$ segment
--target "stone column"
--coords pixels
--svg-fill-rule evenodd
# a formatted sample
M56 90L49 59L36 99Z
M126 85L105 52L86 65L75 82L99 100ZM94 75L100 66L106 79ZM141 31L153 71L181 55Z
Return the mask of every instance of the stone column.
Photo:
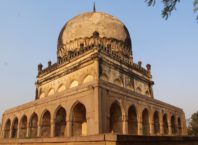
M154 135L154 123L153 119L150 119L149 125L150 129L150 135ZM152 116L151 115L151 117L152 117Z
M72 122L69 120L67 120L66 123L65 133L67 137L71 137L72 135Z
M186 121L185 117L186 119L184 112L181 117L181 123L182 131L182 135L187 135L187 129L186 125Z
M123 130L123 134L128 134L128 117L129 116L123 115L122 120Z
M50 136L53 137L54 137L54 134L55 124L53 119L52 118L50 122L51 124L51 128L50 132L51 130Z
M175 118L175 127L176 131L175 135L178 136L179 136L178 121L178 115L176 115Z
M160 112L159 116L160 130L160 135L163 136L164 132L163 120L163 116Z
M171 136L172 136L172 133L171 122L169 114L167 117L168 123L168 135Z
M40 137L41 135L41 125L42 124L38 123L37 133L37 137Z
M28 138L30 134L30 126L28 122L27 126L26 137Z
M13 137L12 136L12 123L10 126L9 138Z
M142 126L142 118L143 117L139 116L137 121L138 123L138 135L143 135Z
M17 138L19 138L20 128L19 121L18 123L18 127L17 134Z

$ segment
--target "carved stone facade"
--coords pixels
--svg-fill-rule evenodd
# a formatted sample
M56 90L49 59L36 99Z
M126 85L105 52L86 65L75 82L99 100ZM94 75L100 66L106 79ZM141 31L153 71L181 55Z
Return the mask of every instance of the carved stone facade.
M129 40L124 41L125 38L130 38L127 29L120 21L109 15L102 13L94 13L83 14L73 19L66 24L60 34L57 51L57 62L53 64L49 61L47 68L43 69L41 64L38 65L38 74L36 84L36 94L35 101L7 110L3 115L1 139L5 139L16 138L37 138L83 136L95 135L107 133L120 134L142 135L151 136L177 136L186 135L186 126L185 115L182 109L173 106L155 99L152 87L154 83L151 74L151 65L148 64L144 69L141 62L137 64L133 62L132 52ZM87 35L84 39L76 34L70 34L68 32L75 23L71 23L68 31L67 29L68 23L73 22L80 23L81 27L84 28L83 23L87 26L86 22L81 21L82 19L86 19L89 23L89 16L93 20L97 21L101 28L95 27L91 25L91 31L93 28L92 36ZM109 29L102 27L107 25L105 19L110 18ZM118 29L118 32L110 29L111 25ZM72 36L73 40L64 40L70 37L64 35ZM82 29L83 37L85 34L86 30ZM80 30L71 32L81 33ZM108 32L113 34L107 36ZM80 22L77 21L80 17Z

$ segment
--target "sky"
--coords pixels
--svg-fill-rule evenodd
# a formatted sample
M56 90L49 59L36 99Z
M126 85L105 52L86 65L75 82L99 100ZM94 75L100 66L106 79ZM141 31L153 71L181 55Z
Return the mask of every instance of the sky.
M186 118L190 117L192 113L198 111L198 58L198 24L195 19L196 15L193 11L193 1L187 0L183 0L177 5L177 9L171 15L167 21L161 18L161 12L163 5L158 0L155 7L147 7L146 3L142 0L96 0L96 10L108 13L118 18L125 24L131 34L134 62L141 60L144 66L148 63L152 65L152 75L155 83L154 88L154 94L156 99L160 100L179 107L183 109L186 114ZM84 12L92 11L94 0L7 0L0 0L0 103L0 117L5 110L34 100L35 96L35 86L37 71L37 66L40 62L46 67L49 60L55 63L56 59L57 40L61 29L68 20L77 15Z

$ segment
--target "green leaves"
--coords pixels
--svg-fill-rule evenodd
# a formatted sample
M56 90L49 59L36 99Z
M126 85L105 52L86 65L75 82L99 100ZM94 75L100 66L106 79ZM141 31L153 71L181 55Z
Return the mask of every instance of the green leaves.
M193 4L194 6L194 12L198 12L198 0L195 0ZM198 15L196 19L197 19L198 22Z
M198 10L198 0L195 0L193 4L194 6L194 11L197 12Z
M176 10L176 6L178 2L179 4L180 0L161 0L162 4L163 2L164 7L161 14L162 14L162 17L167 20L168 18L171 14L173 10ZM148 5L149 6L154 6L156 2L156 0L145 0L145 1ZM193 7L194 5L194 12L198 12L198 0L194 0ZM198 14L196 18L198 22Z
M167 20L169 16L170 14L171 16L171 12L174 10L176 10L176 4L180 2L180 0L164 0L162 1L164 5L164 9L162 11L162 17L166 19Z
M177 9L176 8L177 3L181 2L179 1L181 0L162 0L163 6L164 4L164 9L162 10L162 14L161 12L163 18L167 20L169 16L170 16L172 11ZM145 1L148 5L149 6L154 6L156 2L156 0L145 0Z
M190 121L188 128L188 134L194 136L198 136L198 111L192 115Z

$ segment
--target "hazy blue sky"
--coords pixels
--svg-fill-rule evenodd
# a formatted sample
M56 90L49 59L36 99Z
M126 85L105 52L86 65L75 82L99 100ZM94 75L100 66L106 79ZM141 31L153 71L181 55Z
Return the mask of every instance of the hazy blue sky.
M183 108L188 119L193 112L198 111L198 88L197 84L198 80L198 24L195 20L196 15L192 11L193 7L192 5L193 1L189 0L182 0L176 10L166 22L161 17L161 12L162 6L159 0L155 7L147 7L143 0L95 0L97 7L97 11L102 11L110 14L120 19L128 28L132 38L134 59L135 62L142 60L144 66L149 62L152 66L152 72L155 83L154 90L155 98L177 106ZM5 109L34 100L35 92L35 88L34 84L36 80L37 70L37 64L43 63L46 67L48 60L56 61L56 48L58 35L62 27L70 18L83 12L92 11L93 0L5 0L0 0L0 116Z

